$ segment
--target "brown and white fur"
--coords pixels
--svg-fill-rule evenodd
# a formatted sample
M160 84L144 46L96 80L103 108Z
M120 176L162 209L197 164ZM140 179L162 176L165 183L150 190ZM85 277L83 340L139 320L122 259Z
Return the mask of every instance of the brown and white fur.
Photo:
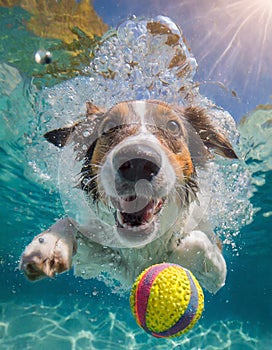
M121 243L119 247L107 247L99 242L99 229L95 220L91 222L88 229L82 227L72 219L66 218L59 221L46 231L35 237L22 254L20 266L30 280L35 280L71 269L73 254L76 274L86 277L94 277L102 271L108 272L115 278L129 285L142 270L152 264L166 261L177 263L191 270L204 288L214 293L224 285L226 276L226 264L221 251L219 241L209 226L204 214L205 202L199 176L200 170L209 167L209 160L212 156L210 150L224 157L237 158L229 142L213 125L206 110L196 106L177 108L156 100L147 101L128 101L119 103L106 112L88 102L86 118L69 127L51 131L45 134L45 139L61 148L68 144L73 145L75 158L82 163L79 185L99 219L101 207L109 208L109 215L114 222L112 226L112 234L116 235ZM83 151L81 144L86 141L82 134L91 124L93 129L88 139L89 145L88 151ZM91 238L94 233L98 237L95 241ZM193 221L195 225L189 225Z

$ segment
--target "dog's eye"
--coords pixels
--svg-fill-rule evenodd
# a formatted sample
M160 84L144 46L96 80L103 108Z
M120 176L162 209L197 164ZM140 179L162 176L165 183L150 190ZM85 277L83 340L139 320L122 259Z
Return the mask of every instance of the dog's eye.
M170 132L175 136L179 136L181 133L181 128L180 124L176 121L175 120L171 120L167 122L166 127L169 132Z
M115 128L116 128L117 124L114 120L109 120L107 121L102 125L101 130L101 134L106 133Z

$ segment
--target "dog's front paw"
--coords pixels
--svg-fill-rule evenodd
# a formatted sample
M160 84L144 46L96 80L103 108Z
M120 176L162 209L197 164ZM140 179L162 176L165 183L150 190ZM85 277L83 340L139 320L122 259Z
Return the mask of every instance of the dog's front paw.
M61 273L70 269L72 262L72 257L75 253L77 248L75 237L71 232L65 230L65 225L62 230L58 231L55 230L56 226L55 226L35 237L32 241L26 248L22 254L19 266L29 280L34 281L47 277L54 277L56 273Z
M171 261L178 263L191 270L202 286L212 293L216 293L225 283L226 275L226 264L220 250L216 244L211 242L205 233L201 231L193 231L180 241L179 244L174 247L171 256Z

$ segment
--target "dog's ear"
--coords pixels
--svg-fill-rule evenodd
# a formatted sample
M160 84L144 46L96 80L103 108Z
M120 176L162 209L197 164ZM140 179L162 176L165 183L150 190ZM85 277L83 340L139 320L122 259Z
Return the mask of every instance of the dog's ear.
M64 147L66 144L71 134L75 129L75 125L72 125L74 126L64 128L56 129L48 132L44 134L45 139L49 142L60 148Z
M202 140L204 144L208 149L212 149L218 154L225 157L229 158L234 159L238 158L230 143L224 135L217 131L216 131L209 118L207 113L204 109L197 107L190 107L185 108L184 113L185 118L192 126L196 131Z
M86 120L77 122L71 126L53 130L48 132L44 134L45 139L49 142L60 148L64 147L65 145L69 143L70 137L74 131L80 127L80 125L84 124L84 126L92 121L99 116L104 115L104 111L90 102L86 102Z
M86 117L88 118L103 114L105 113L105 111L99 107L98 107L90 102L88 100L86 103Z

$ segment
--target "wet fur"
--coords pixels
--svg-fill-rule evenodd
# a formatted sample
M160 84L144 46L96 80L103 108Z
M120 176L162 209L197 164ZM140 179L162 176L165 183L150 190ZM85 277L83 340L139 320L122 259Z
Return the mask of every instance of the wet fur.
M237 158L232 146L223 134L215 130L207 111L197 106L192 106L185 108L176 108L159 101L145 101L146 114L145 127L146 131L156 139L159 146L171 165L176 177L174 189L180 201L178 205L181 209L180 219L177 225L158 240L136 249L119 249L105 248L90 240L88 232L80 231L77 224L69 219L64 219L52 226L50 232L54 233L50 238L67 233L66 248L70 246L68 255L70 260L65 266L70 268L72 256L71 252L75 253L75 236L82 244L79 262L75 265L92 271L87 275L91 277L100 272L102 264L105 270L117 275L113 277L127 280L131 283L136 274L152 263L161 262L166 260L179 263L193 271L204 287L213 292L217 291L224 283L226 275L225 263L213 232L207 226L205 222L200 222L199 226L192 232L186 232L186 216L191 202L197 200L199 187L196 168L208 166L208 161L212 156L211 150L227 158ZM137 111L137 103L133 101L119 103L107 112L88 102L86 118L69 127L51 131L45 134L46 139L58 147L63 147L69 143L74 143L75 158L83 162L78 186L97 203L102 202L107 203L106 193L101 188L100 169L106 161L109 153L130 138L141 133ZM63 271L63 263L49 272L42 266L41 261L46 261L46 256L41 256L39 264L34 256L46 255L46 252L41 253L40 249L32 241L21 257L21 266L27 277L33 280L46 276L52 276ZM175 134L167 125L168 121L175 121L180 126ZM84 142L90 145L85 154L80 146ZM89 138L83 137L83 131L91 130ZM30 272L33 268L37 270L33 279ZM36 274L40 270L40 277ZM109 268L113 265L115 269Z

